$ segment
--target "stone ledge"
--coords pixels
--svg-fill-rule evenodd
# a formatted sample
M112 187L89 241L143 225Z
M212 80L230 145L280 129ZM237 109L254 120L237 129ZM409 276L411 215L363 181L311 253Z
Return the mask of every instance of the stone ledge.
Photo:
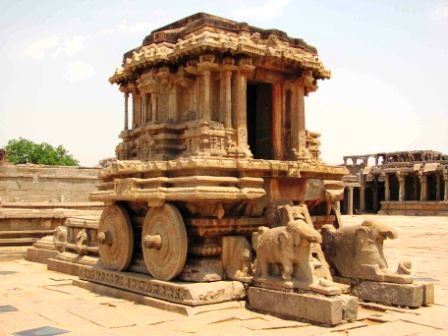
M58 251L54 250L50 250L39 248L31 247L29 248L28 248L26 252L25 259L29 261L47 264L48 263L48 259L53 258L55 258L58 252Z
M351 292L364 301L375 302L387 305L416 308L434 303L434 285L431 283L421 282L417 282L410 284L398 284L382 282L365 281L361 281L357 284L352 284Z
M192 283L176 281L172 281L168 282L154 279L147 275L137 273L125 272L116 272L102 269L95 267L88 267L82 266L78 268L80 279L102 284L112 287L121 289L138 294L143 295L176 303L192 306L206 305L236 300L240 300L245 298L245 290L243 284L237 281L219 281L208 283Z

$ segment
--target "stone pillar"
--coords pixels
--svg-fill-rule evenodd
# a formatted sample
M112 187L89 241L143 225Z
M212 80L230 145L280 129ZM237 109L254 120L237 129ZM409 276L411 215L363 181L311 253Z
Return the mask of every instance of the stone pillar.
M436 173L435 175L436 179L436 199L434 200L439 201L440 201L441 187L441 177L440 175Z
M281 160L283 155L282 145L283 131L282 124L283 94L283 86L279 83L275 83L272 87L272 131L273 153L273 159L277 160Z
M349 185L348 190L347 208L347 214L349 215L353 215L353 187Z
M151 91L151 102L152 108L151 106L152 113L151 118L152 118L151 120L154 124L157 120L157 94L154 90L152 93Z
M361 174L363 173L361 171L360 186L359 192L359 196L360 204L359 202L360 208L360 212L364 212L365 210L365 192L366 188L365 181L365 175Z
M373 182L372 199L372 210L376 212L377 212L379 208L378 203L378 181L376 177L375 176Z
M419 174L420 186L420 201L427 201L428 194L427 185L427 175L421 174Z
M389 176L388 174L384 174L384 181L385 197L385 201L390 201L390 189Z
M399 184L399 201L401 202L405 201L406 189L405 179L405 175L399 172L398 171L397 176Z
M249 155L250 151L248 145L247 122L247 81L244 73L238 70L235 74L235 112L234 110L235 116L237 136L237 143L239 152Z
M145 93L143 93L141 104L141 116L140 123L142 126L145 125L147 117L146 118L147 110L147 94Z
M340 213L340 201L336 201L335 203L335 207L338 212Z
M210 93L211 87L211 71L209 70L204 70L201 72L202 80L202 92L200 105L201 107L201 114L202 119L209 120L211 119Z
M297 99L298 133L298 146L299 148L297 149L299 153L304 151L306 148L306 136L305 113L305 99L304 101L305 93L305 89L303 85L297 88Z
M128 103L129 93L127 92L124 93L125 103L125 112L124 125L124 129L127 130L129 129L128 116Z
M169 90L168 109L168 118L169 122L175 122L177 121L178 105L177 99L178 87L176 84L172 83L172 85ZM210 114L210 107L207 112ZM211 104L209 103L208 103L208 107ZM209 118L210 120L210 115L209 116L208 120ZM210 71L209 74L210 76Z
M445 183L445 188L444 192L443 199L445 202L448 202L448 172L444 173L443 174L443 180Z
M230 70L225 70L224 73L224 84L225 82L224 89L225 92L224 97L224 124L225 128L232 128L232 102L231 87L232 71Z
M137 124L137 109L136 107L137 103L137 99L135 91L132 94L132 122L133 128L136 128Z

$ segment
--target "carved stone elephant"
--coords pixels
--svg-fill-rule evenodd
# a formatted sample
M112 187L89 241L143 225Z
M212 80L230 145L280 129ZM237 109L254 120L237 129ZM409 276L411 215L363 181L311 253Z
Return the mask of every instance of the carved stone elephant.
M340 276L349 278L360 279L375 281L384 281L400 283L409 283L413 280L406 275L392 273L388 268L387 262L383 253L383 241L388 238L394 239L398 236L396 230L388 225L371 220L365 220L362 224L343 227L336 230L332 225L326 225L322 228L323 248L327 259Z
M256 278L266 278L270 276L278 276L280 273L283 280L287 281L291 280L293 276L297 280L310 283L313 281L312 266L310 263L310 244L314 242L321 242L321 236L317 231L303 220L298 220L290 221L287 225L270 229L266 227L260 227L258 232L254 234L253 243L257 255L256 274Z

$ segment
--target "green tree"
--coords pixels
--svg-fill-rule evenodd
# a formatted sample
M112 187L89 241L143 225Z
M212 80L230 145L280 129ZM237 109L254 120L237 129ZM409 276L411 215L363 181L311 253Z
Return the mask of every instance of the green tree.
M22 164L27 163L51 165L74 166L79 164L77 160L73 158L71 154L62 146L54 147L47 143L35 143L27 139L21 138L9 140L6 146L6 157L9 162L16 164Z

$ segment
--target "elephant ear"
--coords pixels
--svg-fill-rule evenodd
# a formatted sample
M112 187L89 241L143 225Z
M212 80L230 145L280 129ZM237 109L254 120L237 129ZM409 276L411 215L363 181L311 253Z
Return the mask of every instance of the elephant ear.
M360 242L364 242L367 238L368 240L369 233L369 229L365 227L359 227L355 232L356 239L360 241Z
M278 243L280 248L285 250L288 244L289 239L290 241L290 236L288 232L284 231L283 231L279 233L278 238Z

